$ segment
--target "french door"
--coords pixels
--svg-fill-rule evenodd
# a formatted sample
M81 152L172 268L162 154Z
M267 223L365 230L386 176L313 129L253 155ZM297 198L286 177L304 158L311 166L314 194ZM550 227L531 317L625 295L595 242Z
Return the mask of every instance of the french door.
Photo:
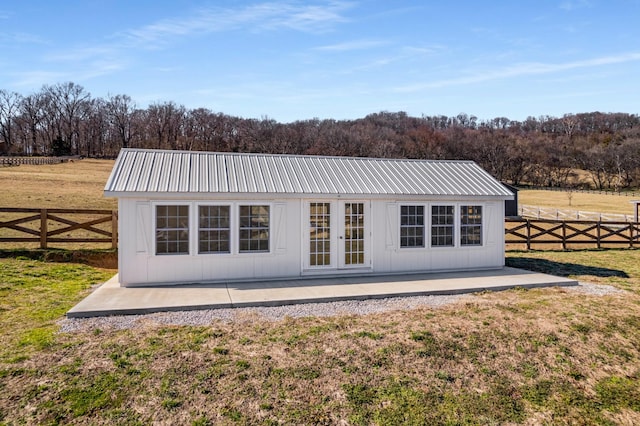
M306 213L308 226L306 232L307 238L305 267L311 269L341 269L369 267L369 202L359 201L319 201L307 203Z
M366 217L365 212L365 202L340 202L340 218L341 218L339 239L338 244L338 267L343 268L360 267L365 266L365 261L367 257L366 243L365 222Z

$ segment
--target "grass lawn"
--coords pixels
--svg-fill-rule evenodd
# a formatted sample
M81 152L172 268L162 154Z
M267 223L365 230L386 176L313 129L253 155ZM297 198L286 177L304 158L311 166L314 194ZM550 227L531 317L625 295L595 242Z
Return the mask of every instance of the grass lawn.
M570 252L509 252L508 264L553 272L629 290L623 294L596 296L558 288L482 293L463 302L436 309L428 308L369 315L267 321L251 314L236 322L215 321L208 327L163 326L150 323L133 330L96 329L74 334L56 333L56 320L83 295L92 284L105 280L113 271L72 263L51 263L23 258L0 259L1 292L0 319L0 424L326 424L383 425L412 424L640 424L640 250Z
M555 208L566 210L574 210L590 212L612 213L633 215L634 209L630 201L636 198L627 196L599 194L576 192L571 192L571 205L567 191L526 190L519 190L518 197L519 204L524 205Z
M111 210L117 209L117 200L103 197L102 192L115 161L108 160L82 159L70 162L48 165L21 165L17 167L0 167L0 190L1 196L0 207L29 208L98 209ZM73 249L98 248L109 248L111 243L50 243L49 247ZM80 229L57 235L63 238L104 238L104 236ZM88 222L105 216L104 215L62 214L61 218L77 222ZM34 237L31 235L2 227L0 237L9 238L17 238ZM14 243L3 243L1 248L9 248L18 249L26 247L33 248L39 247L39 242L16 242ZM0 213L0 221L10 221L24 218L33 215L33 213ZM66 227L69 225L53 220L48 220L49 232ZM24 227L40 232L40 219L20 224ZM94 225L93 227L111 232L111 222Z
M117 200L103 197L102 192L114 164L113 160L82 159L71 162L48 165L22 165L15 167L0 167L0 192L2 196L0 207L37 208L113 209L117 209Z

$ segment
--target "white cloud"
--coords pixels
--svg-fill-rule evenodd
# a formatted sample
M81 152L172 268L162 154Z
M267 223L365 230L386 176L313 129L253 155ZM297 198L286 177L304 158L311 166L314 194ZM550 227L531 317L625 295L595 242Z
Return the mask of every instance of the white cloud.
M45 55L45 59L51 61L59 61L63 62L80 61L112 55L117 51L114 47L103 45L105 46L83 47L61 52L56 52Z
M590 68L606 65L638 61L640 60L640 52L632 52L615 56L607 56L579 61L556 64L534 63L524 63L516 64L510 67L494 70L490 72L480 73L467 76L405 86L396 88L395 91L400 92L412 92L430 89L471 84L494 80L530 75L550 74L575 69Z
M34 89L39 88L44 82L59 81L65 80L67 77L65 73L53 71L34 70L36 71L31 71L21 72L18 78L11 83L12 87L22 87Z
M38 36L32 34L26 33L19 32L15 33L0 33L0 43L12 43L21 44L25 43L34 44L46 44L45 40Z
M592 2L589 0L567 0L560 3L559 8L564 10L567 11L571 11L582 8L588 7L592 7Z
M200 9L190 16L173 19L166 19L140 28L127 31L121 35L131 43L148 47L159 47L177 37L182 37L194 35L243 29L257 32L271 30L290 29L302 32L316 33L325 32L333 28L338 23L346 22L343 12L351 7L351 3L343 2L331 2L319 5L309 5L290 2L269 2L236 9L228 8L212 8Z
M177 39L198 36L216 32L239 30L261 31L290 30L314 33L328 31L340 23L348 21L343 12L352 7L351 3L340 1L327 1L313 5L303 4L293 1L268 2L235 8L219 8L215 7L199 9L189 15L179 18L166 19L113 35L108 42L98 43L50 52L44 55L44 60L62 63L73 74L72 78L78 80L80 75L90 78L115 72L124 68L132 51L143 49L160 49L171 44ZM42 76L43 81L59 79L61 73L53 73L48 76ZM23 78L23 85L36 78Z
M389 42L381 40L355 40L352 41L317 47L315 50L340 52L369 49L382 46L390 44Z

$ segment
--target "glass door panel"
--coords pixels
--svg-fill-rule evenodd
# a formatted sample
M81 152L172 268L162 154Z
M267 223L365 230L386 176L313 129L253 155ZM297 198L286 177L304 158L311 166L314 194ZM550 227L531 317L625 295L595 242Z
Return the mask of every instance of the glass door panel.
M360 266L365 264L365 203L360 203L344 202L344 227L343 258L345 267L356 266Z
M312 202L309 206L309 267L327 266L331 265L331 203L320 203Z

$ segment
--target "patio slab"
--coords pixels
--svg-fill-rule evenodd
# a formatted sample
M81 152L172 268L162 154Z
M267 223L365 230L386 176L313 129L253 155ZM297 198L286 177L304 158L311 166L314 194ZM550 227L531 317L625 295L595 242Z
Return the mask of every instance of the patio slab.
M358 300L378 298L470 293L488 290L495 291L519 287L525 288L578 285L577 281L567 278L532 272L514 268L506 267L494 270L373 276L360 276L311 278L206 284L166 285L138 287L120 287L117 274L66 313L68 318L77 318L115 315L140 314L167 311L284 305L288 304L325 302L341 300Z

